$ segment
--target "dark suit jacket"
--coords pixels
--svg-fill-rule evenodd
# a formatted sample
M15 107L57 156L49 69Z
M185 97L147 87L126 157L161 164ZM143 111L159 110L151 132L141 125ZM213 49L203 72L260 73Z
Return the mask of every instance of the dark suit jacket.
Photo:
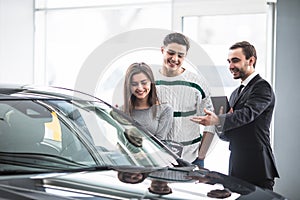
M272 179L279 176L276 166L270 143L270 130L269 132L275 101L275 96L270 84L258 75L256 75L247 85L239 95L237 89L232 93L229 102L234 111L233 113L229 114L220 115L220 120L223 125L222 130L224 135L228 140L230 142L229 147L231 151L229 169L229 174L247 181L254 183L262 181L267 178Z

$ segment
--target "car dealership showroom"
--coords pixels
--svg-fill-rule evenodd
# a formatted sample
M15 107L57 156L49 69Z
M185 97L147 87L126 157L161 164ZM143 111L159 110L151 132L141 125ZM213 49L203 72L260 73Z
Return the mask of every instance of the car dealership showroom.
M296 76L300 74L300 11L300 0L73 0L0 0L0 199L145 199L232 199L251 200L300 199L300 145L298 133L300 129L300 112L297 106L300 101L299 85ZM244 89L238 91L240 84Z

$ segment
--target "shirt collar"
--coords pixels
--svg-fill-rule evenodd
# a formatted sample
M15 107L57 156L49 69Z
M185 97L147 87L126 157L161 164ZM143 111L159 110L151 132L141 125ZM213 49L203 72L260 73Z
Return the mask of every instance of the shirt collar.
M243 81L240 83L245 86L258 74L256 71L255 71Z

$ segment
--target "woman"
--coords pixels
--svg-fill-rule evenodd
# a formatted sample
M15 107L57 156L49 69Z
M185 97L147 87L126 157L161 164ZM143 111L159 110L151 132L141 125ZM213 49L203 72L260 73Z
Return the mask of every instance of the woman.
M164 140L171 129L173 121L173 111L172 107L168 104L164 103L160 103L157 96L156 88L153 74L151 68L147 64L143 63L134 63L129 66L126 73L124 85L124 103L123 108L124 112L131 116L133 119L143 126L150 132L160 140Z

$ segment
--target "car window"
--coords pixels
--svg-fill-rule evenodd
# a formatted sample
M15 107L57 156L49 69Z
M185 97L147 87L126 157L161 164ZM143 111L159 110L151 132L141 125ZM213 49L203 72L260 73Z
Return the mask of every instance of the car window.
M0 145L0 151L8 153L39 154L46 156L53 156L87 166L128 166L161 167L172 166L177 164L176 159L163 145L159 144L151 134L147 133L144 129L120 112L100 102L70 99L72 100L60 99L37 99L35 100L18 99L14 100L0 100L0 132L1 136ZM37 160L28 161L27 162L37 163Z
M143 129L132 122L121 113L119 113L115 110L98 102L92 102L77 100L68 101L56 100L47 101L47 102L61 112L64 116L70 120L88 141L96 147L97 151L106 164L113 165L127 165L150 166L166 166L177 161L164 149L160 145L153 141L151 134L146 134Z
M9 101L1 101L0 108L1 118L0 123L1 121L0 132L1 132L0 149L2 152L25 153L40 153L59 156L81 163L92 162L90 163L95 163L87 148L83 144L73 133L73 131L60 120L58 118L56 113L47 109L37 101L25 100L21 100L15 101L11 100Z

